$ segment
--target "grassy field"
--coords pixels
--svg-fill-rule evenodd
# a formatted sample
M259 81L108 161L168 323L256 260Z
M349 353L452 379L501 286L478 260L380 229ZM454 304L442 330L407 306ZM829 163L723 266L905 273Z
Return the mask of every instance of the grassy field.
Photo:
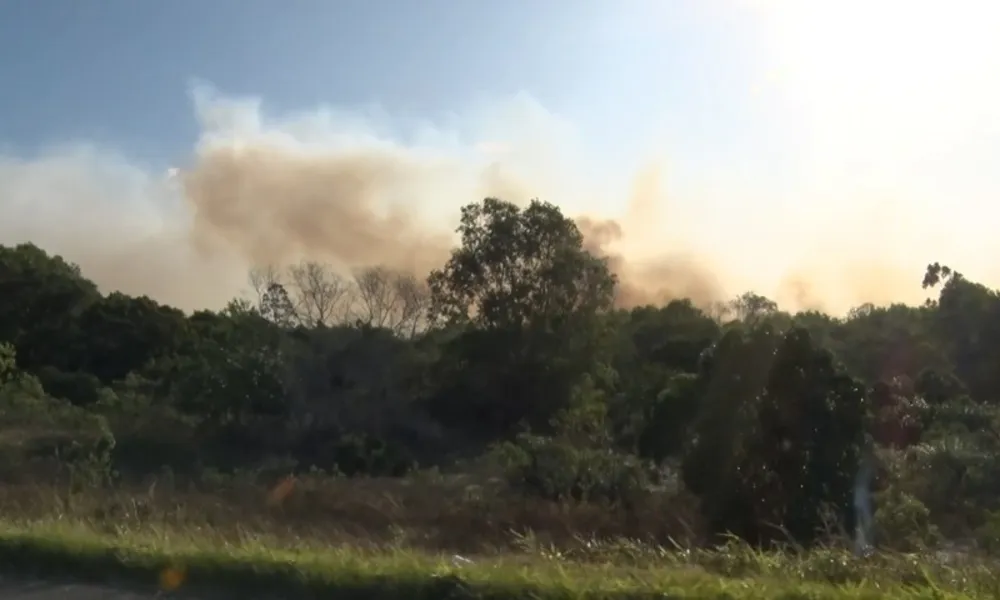
M805 553L759 553L737 543L712 551L649 541L571 534L570 526L598 518L583 507L551 508L533 516L539 531L515 533L514 512L543 509L541 504L508 507L507 513L481 514L479 523L461 512L458 500L446 501L446 486L436 490L427 482L340 481L322 490L302 484L267 489L233 488L212 493L156 489L80 492L35 485L7 485L0 492L0 565L10 573L134 584L148 588L215 589L240 597L273 593L295 597L472 599L477 598L734 598L994 598L1000 595L1000 583L986 561L967 557L955 565L920 556L884 553L861 560L834 546ZM418 498L438 511L421 515L416 512ZM329 497L322 511L310 494ZM455 521L442 521L445 511L456 512ZM477 510L487 508L467 499Z

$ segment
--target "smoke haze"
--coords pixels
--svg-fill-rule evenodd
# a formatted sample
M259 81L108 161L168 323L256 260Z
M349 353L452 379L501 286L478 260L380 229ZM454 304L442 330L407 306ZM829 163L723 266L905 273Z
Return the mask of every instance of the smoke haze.
M724 300L750 289L776 299L784 309L823 309L840 312L862 302L921 301L922 265L949 257L946 245L927 255L926 229L899 232L890 227L895 216L856 210L823 214L801 210L782 213L760 207L769 190L739 184L679 177L675 186L669 161L654 160L617 171L586 166L575 150L579 138L573 127L522 94L478 110L448 126L430 127L426 123L404 127L370 114L329 109L284 116L266 115L259 100L225 97L202 85L191 96L202 131L187 160L170 170L153 171L105 149L82 145L53 148L35 157L0 156L0 244L31 241L78 264L104 290L147 295L184 309L217 308L245 290L248 267L310 259L348 268L380 264L424 275L447 260L461 206L490 195L521 203L535 197L555 203L578 222L590 248L607 256L621 279L621 303L631 305L683 296L702 303ZM711 199L728 195L728 205Z

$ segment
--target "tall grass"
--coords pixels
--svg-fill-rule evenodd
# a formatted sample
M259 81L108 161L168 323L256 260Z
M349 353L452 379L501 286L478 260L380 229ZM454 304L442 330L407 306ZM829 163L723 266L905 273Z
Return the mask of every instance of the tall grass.
M16 574L73 576L91 581L125 582L151 589L164 585L195 589L222 587L241 596L276 592L289 597L394 598L893 598L1000 598L995 568L987 560L969 556L949 560L930 554L906 554L881 551L863 560L853 556L847 539L806 551L792 545L779 551L763 553L734 540L710 549L698 545L697 532L681 523L686 498L660 498L662 513L646 507L651 520L644 530L639 516L607 506L545 503L505 496L499 488L487 493L462 479L431 475L409 480L334 480L318 477L276 487L234 482L218 485L216 491L179 489L162 480L136 489L74 490L65 486L10 485L0 488L0 566Z

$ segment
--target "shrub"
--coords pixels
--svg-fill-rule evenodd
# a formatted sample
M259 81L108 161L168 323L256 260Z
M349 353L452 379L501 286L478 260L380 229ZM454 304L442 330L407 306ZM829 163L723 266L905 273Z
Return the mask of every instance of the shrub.
M562 439L522 434L513 442L502 443L494 450L504 467L506 480L511 487L527 494L555 501L577 500L584 501L628 502L651 487L653 482L652 469L639 458L604 448L577 447Z
M911 552L924 549L940 541L940 535L936 526L931 523L930 511L919 499L895 486L892 486L876 495L875 530L876 539L880 545L905 552Z

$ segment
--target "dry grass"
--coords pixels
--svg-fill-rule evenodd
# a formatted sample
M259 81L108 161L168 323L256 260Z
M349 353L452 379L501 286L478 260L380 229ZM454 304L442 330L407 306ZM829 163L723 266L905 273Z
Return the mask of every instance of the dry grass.
M278 591L300 597L317 597L334 593L345 598L734 598L991 598L1000 596L1000 585L990 564L972 559L949 565L924 557L885 553L860 561L836 546L803 553L761 553L736 543L710 551L685 547L681 517L687 501L674 498L675 511L657 509L666 499L654 497L631 514L599 506L564 505L519 499L489 480L474 486L463 478L426 475L408 480L304 478L293 484L264 486L231 482L214 491L180 491L162 481L139 488L69 493L66 488L25 484L0 487L0 562L10 569L101 580L112 577L152 586L165 573L193 587L223 585L240 593Z
M210 528L217 532L235 535L248 530L275 536L310 537L360 546L402 543L421 550L481 554L516 549L519 538L528 534L545 545L564 546L582 538L629 538L660 545L676 542L687 545L694 542L694 504L691 498L652 494L625 508L595 504L567 504L534 499L510 492L497 480L481 479L475 484L468 476L444 476L428 472L408 479L304 477L263 484L230 480L181 490L162 478L138 487L69 492L69 488L29 483L9 484L0 487L0 514L36 519L59 518L86 521L98 527L142 529L147 526L187 529Z

